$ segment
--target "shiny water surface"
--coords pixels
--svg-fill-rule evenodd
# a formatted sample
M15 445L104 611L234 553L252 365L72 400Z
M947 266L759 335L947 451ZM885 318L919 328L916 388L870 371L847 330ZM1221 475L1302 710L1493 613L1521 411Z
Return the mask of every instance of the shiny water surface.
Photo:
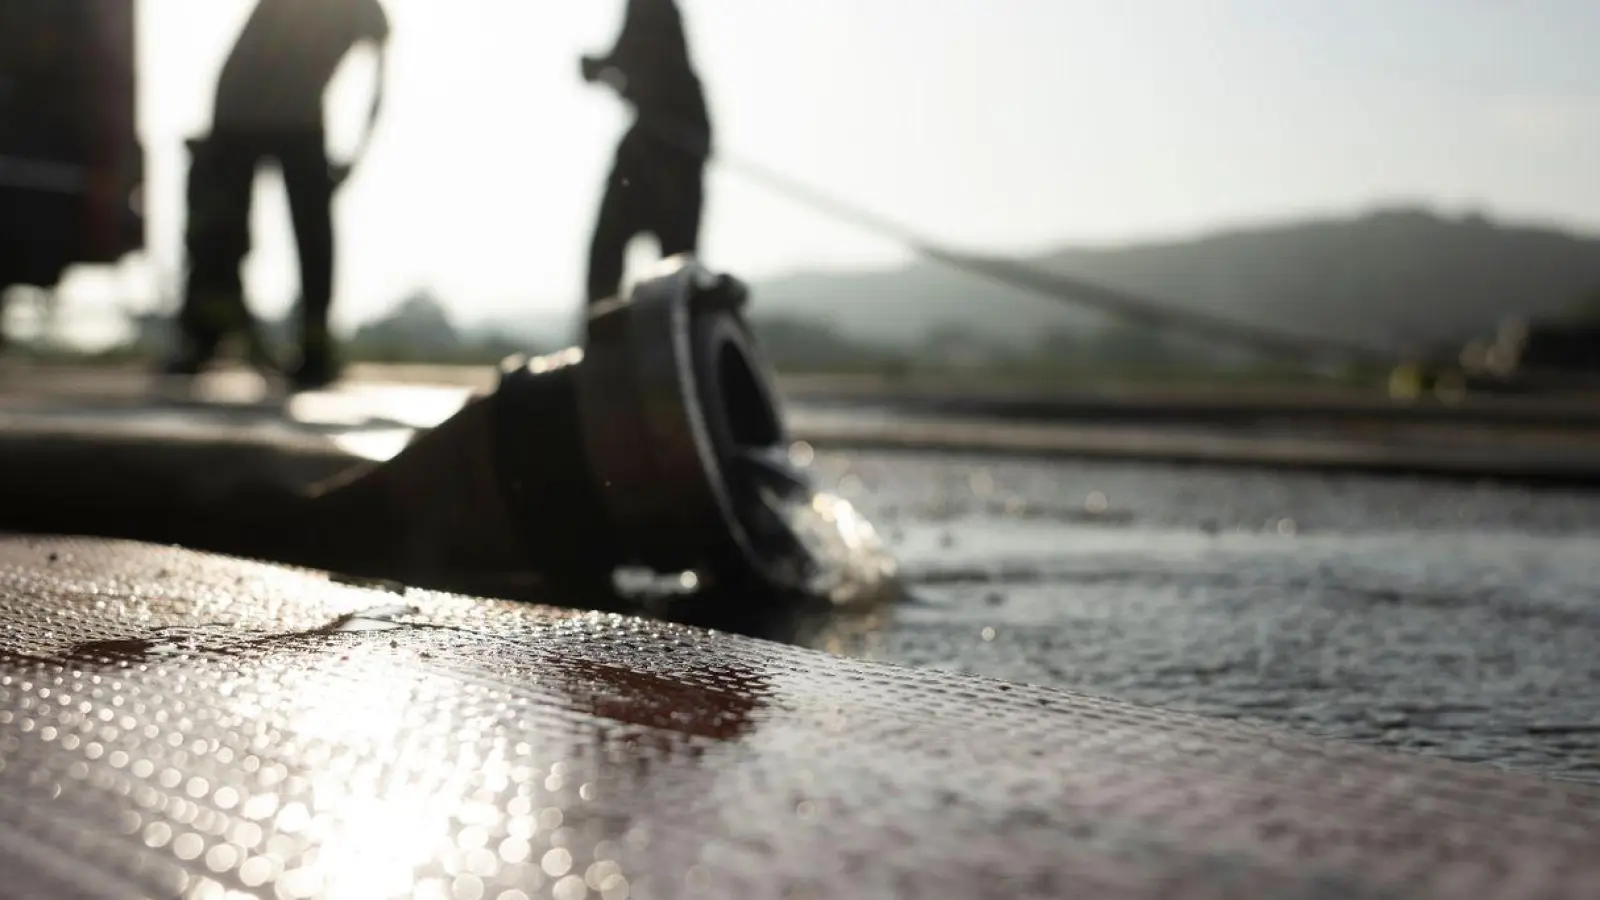
M1160 706L1289 725L1307 732L1600 783L1600 495L1459 481L1061 460L1029 461L970 455L812 452L799 446L791 461L808 463L827 500L785 507L819 559L845 563L819 572L819 591L859 610L819 616L791 639L840 654L1079 690ZM228 405L125 412L129 422L158 431L225 423L266 433L330 433L352 452L375 460L389 457L420 428L448 415L466 395L460 389L375 385L364 395L313 394L264 416L243 394ZM884 602L896 580L910 595L901 602ZM694 590L694 575L684 575L678 589Z
M1461 482L1194 467L875 453L818 455L814 473L875 524L898 561L909 600L876 613L869 626L841 619L805 638L811 645L860 657L1079 690L1165 707L1289 725L1305 732L1600 783L1600 495Z

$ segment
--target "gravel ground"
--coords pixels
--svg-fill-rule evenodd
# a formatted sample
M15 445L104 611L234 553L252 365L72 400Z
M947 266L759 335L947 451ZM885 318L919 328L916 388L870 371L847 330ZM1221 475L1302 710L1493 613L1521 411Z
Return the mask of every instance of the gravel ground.
M912 599L864 619L835 621L807 642L839 653L1073 689L1165 707L1280 723L1313 733L1600 783L1600 496L1459 482L1104 463L1040 462L942 455L822 454L815 468L875 521L901 560Z

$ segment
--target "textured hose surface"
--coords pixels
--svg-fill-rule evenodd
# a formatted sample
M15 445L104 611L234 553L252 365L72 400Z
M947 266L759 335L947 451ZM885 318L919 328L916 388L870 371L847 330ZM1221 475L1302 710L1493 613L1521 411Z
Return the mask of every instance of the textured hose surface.
M795 648L631 618L334 583L319 574L127 542L0 537L0 896L174 896L534 898L763 897L1588 897L1600 882L1600 791L1331 743L1030 687L853 662Z

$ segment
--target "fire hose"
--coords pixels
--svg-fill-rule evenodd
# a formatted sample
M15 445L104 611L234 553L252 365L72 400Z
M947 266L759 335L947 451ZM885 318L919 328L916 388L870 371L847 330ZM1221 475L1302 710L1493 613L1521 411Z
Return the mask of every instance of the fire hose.
M309 485L253 458L200 458L203 448L158 443L118 449L114 435L37 434L0 446L0 466L29 476L0 480L0 528L35 533L74 533L167 543L445 589L482 588L482 573L533 573L590 587L625 566L665 573L692 572L707 584L805 593L818 562L783 511L810 498L807 474L789 464L787 433L770 376L740 311L748 296L742 282L680 258L624 296L590 310L587 346L505 364L497 390L477 399L384 464L360 464Z

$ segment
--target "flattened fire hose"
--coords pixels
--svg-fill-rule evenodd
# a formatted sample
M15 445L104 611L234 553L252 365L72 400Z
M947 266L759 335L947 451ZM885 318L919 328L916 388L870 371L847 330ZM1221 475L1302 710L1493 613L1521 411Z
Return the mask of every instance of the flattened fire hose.
M1594 897L1599 877L1600 793L1594 789L1003 682L847 660L803 649L649 620L414 591L404 595L337 584L309 572L124 541L0 538L0 897L529 898L589 900L841 898L1197 900L1208 898L1562 900Z

